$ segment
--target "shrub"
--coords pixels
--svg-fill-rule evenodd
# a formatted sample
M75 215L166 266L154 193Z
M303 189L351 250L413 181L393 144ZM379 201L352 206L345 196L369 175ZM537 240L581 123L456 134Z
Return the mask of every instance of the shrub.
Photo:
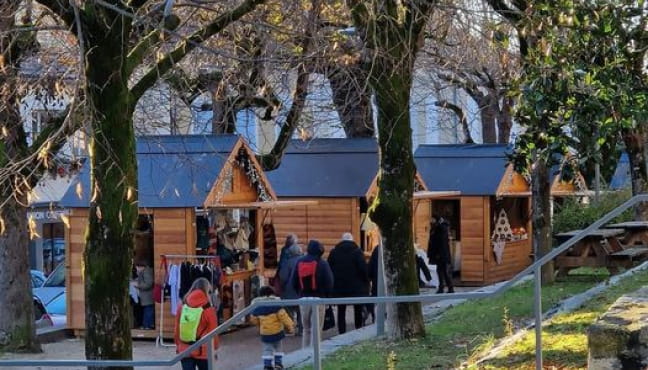
M554 234L578 229L582 229L590 225L627 200L631 197L631 192L626 190L615 192L606 192L601 194L599 202L590 201L590 204L580 204L576 198L567 198L562 205L556 205L554 210L553 225L553 230ZM613 220L615 222L621 222L633 220L632 208Z

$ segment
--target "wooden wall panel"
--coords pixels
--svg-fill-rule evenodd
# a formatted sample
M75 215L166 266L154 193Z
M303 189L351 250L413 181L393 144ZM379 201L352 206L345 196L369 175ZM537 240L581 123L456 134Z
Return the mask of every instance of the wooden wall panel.
M485 201L489 201L487 197L462 197L460 206L461 226L461 280L467 282L482 282L484 279L484 254L483 249L485 235L484 234L484 223L489 221L484 219L484 209Z
M413 222L415 242L426 252L429 238L431 214L431 209L432 205L430 200L415 200L413 214L414 212Z
M67 324L70 329L85 329L85 307L84 292L83 265L86 227L88 223L88 211L84 209L72 209L69 218L70 227L65 229L66 245L66 259L65 263L66 271L66 296Z
M195 237L191 232L195 233L195 217L193 209L164 209L160 208L153 210L153 233L154 255L155 282L162 283L164 277L164 273L160 271L161 260L160 255L165 254L195 254L195 243L190 247L189 245ZM164 331L166 337L172 337L174 328L175 317L171 315L169 302L165 302L164 307L156 303L156 329L159 325L160 321L160 314L164 312ZM193 251L188 249L193 248Z
M285 198L285 200L311 200L318 201L317 205L283 208L272 211L271 219L276 231L278 245L282 246L286 237L290 233L297 234L302 244L306 245L309 239L316 239L324 244L327 252L339 242L344 232L351 232L358 243L360 239L359 203L357 198Z

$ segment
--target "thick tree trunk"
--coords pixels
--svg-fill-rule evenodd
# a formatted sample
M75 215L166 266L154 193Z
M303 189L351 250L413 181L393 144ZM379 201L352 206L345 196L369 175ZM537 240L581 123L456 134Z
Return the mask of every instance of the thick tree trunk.
M28 248L29 244L26 208L18 203L15 199L12 189L4 187L2 193L3 199L9 200L0 211L0 216L4 223L5 228L4 233L0 235L0 257L1 261L0 274L0 325L0 352L40 352L40 347L35 336L34 317L29 267ZM20 201L26 203L26 197L22 195Z
M418 282L413 244L412 208L415 168L412 151L412 133L408 111L412 78L410 73L383 68L384 73L378 77L374 85L376 95L380 153L380 169L378 181L378 194L372 205L371 218L380 228L384 243L385 278L388 294L393 295L418 294ZM388 334L390 338L410 338L425 336L421 307L420 303L403 303L388 306Z
M536 258L540 258L551 251L552 247L552 232L550 200L550 182L549 169L546 163L542 160L538 160L533 164L532 175L532 206L533 248ZM554 269L553 262L549 262L542 267L542 283L550 283L554 281Z
M86 311L86 358L91 359L132 359L131 318L128 285L132 267L133 245L133 230L137 214L137 180L134 133L132 118L134 103L131 99L124 68L126 52L120 36L125 26L116 21L111 26L111 30L102 35L97 29L97 34L89 37L88 48L86 75L88 82L88 97L90 105L96 110L93 125L94 136L91 142L91 186L92 196L84 257L85 305Z
M497 124L498 132L498 143L503 144L508 144L510 141L511 131L513 124L512 113L513 103L514 105L513 98L504 97L499 111Z
M0 179L0 192L2 196L0 210L0 353L17 351L36 352L40 351L40 346L37 342L35 332L28 250L29 246L27 220L27 211L24 205L27 204L26 194L29 190L24 184L20 173L11 173L5 178ZM17 81L17 72L21 57L31 45L17 38L28 36L30 34L14 32L16 13L22 2L18 0L0 2L0 125L4 130L0 144L0 167L7 169L8 165L25 158L27 150L27 143L19 112L19 101Z
M648 159L646 143L647 136L643 128L639 127L631 130L625 130L623 133L623 138L629 159L632 189L632 194L636 195L648 192L648 178L647 161ZM635 208L635 220L648 220L648 203L639 203Z
M327 74L332 92L332 97L343 127L348 138L357 137L373 137L375 134L370 93L367 81L367 73L359 65L355 64L350 66L346 66L340 65L331 67Z

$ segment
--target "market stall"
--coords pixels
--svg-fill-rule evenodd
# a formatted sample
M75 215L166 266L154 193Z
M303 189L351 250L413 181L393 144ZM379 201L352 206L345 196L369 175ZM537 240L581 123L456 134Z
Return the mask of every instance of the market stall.
M271 214L272 222L276 230L277 240L283 242L288 234L295 233L304 244L310 239L319 239L328 251L338 243L343 233L350 232L365 253L369 255L378 242L376 229L362 226L368 223L367 211L377 191L376 183L378 172L378 146L375 138L358 138L354 139L330 139L292 140L287 148L279 168L266 173L280 200L315 201L314 205L275 209ZM415 191L425 191L427 187L417 172L415 179Z
M276 196L249 147L240 137L232 135L216 136L154 136L137 138L137 148L140 218L135 232L134 262L144 261L154 269L156 284L167 284L171 265L187 263L198 264L205 263L198 256L218 256L221 273L218 279L212 277L219 288L222 304L221 319L226 319L249 304L255 287L262 283L263 264L265 245L277 243L263 234L269 227L268 209L280 205L276 200ZM68 328L81 333L85 327L82 265L90 192L89 168L85 166L81 171L77 184L73 185L60 202L69 210L69 227L66 231L67 303ZM174 321L171 304L163 308L158 302L156 306L156 322L164 314L163 336L172 336ZM157 330L132 330L135 337L156 337ZM165 257L171 255L187 256L173 261Z
M416 208L415 222L419 243L427 245L431 214L442 216L449 224L454 269L458 271L462 284L485 284L508 279L531 263L530 218L530 189L526 180L507 164L505 145L420 145L415 154L416 165L431 191L459 191L462 195L448 199L431 200L428 204L421 204Z

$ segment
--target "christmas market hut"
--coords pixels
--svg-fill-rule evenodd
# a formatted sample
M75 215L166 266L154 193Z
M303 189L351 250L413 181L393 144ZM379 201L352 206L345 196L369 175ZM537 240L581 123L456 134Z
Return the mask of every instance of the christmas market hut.
M209 272L209 277L219 287L223 310L220 319L226 319L249 304L254 287L262 283L264 248L266 243L277 244L269 239L264 239L264 220L269 208L278 206L275 193L249 147L240 137L233 135L214 136L156 136L138 137L137 142L139 220L135 231L134 263L142 261L153 268L156 283L163 287L174 274L181 282L175 293L173 283L169 286L171 293L156 304L156 324L158 331L144 330L133 330L133 336L141 337L170 337L173 333L175 306L169 303L168 298L175 304L188 287L196 269ZM69 225L65 234L66 243L67 313L68 327L80 334L85 327L84 308L83 258L85 229L88 222L88 209L91 196L89 166L87 162L60 202L68 211ZM185 269L192 273L185 276Z
M531 224L530 210L531 204L531 191L529 183L524 177L515 171L507 159L508 146L495 144L467 145L420 145L415 153L416 166L430 191L459 191L461 195L453 198L437 199L419 203L415 210L414 223L420 245L428 245L430 217L434 214L444 218L449 222L454 271L459 273L461 282L467 284L487 284L508 279L529 265L532 261ZM584 182L580 173L575 174L574 180L564 181L558 165L551 170L552 195L556 197L584 194Z
M310 239L319 239L328 251L338 243L343 233L350 232L367 256L378 243L377 231L367 217L367 210L377 192L376 182L379 168L378 146L375 138L349 138L345 139L327 139L291 140L278 169L266 173L280 200L290 200L315 201L313 205L276 209L271 212L272 221L278 240L282 242L289 233L295 233L304 244ZM441 197L450 194L428 192L425 183L417 173L415 179L415 198Z

